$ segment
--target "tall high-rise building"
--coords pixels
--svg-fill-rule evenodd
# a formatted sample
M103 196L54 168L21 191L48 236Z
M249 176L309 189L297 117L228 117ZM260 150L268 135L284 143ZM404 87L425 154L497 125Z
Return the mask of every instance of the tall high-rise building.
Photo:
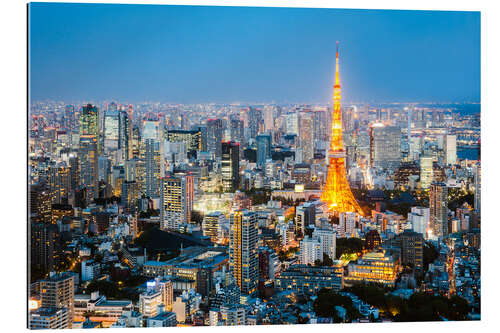
M143 122L142 144L144 163L144 185L145 194L152 198L156 198L160 197L160 187L161 179L164 175L163 132L160 127L160 122L158 118L152 115L147 115Z
M429 199L430 209L430 227L432 234L436 237L443 237L448 235L448 204L447 197L448 193L447 189L446 184L433 182L430 187Z
M239 152L240 144L232 141L222 142L222 153L221 164L222 180L223 192L233 192L237 190L239 186Z
M247 294L252 294L257 290L258 274L258 258L257 245L258 223L256 213L244 210L235 210L230 215L230 229L229 260L230 270L237 284L240 288L242 293Z
M350 132L354 130L355 117L356 113L356 107L352 106L348 106L350 107L343 107L342 110L342 125L345 132Z
M479 163L475 165L474 172L474 186L475 190L474 197L474 209L479 215L481 212L481 164Z
M377 122L370 127L370 166L394 170L401 164L401 128L394 126L385 126Z
M313 122L314 132L313 130L314 137L314 141L329 141L329 134L328 127L329 119L327 110L320 109L316 109L312 111Z
M443 147L445 155L445 164L448 165L452 165L456 164L457 160L457 150L456 135L446 135L445 134L444 139Z
M99 136L99 115L98 108L90 104L86 104L88 105L83 106L81 110L79 122L79 132L80 136L85 135L94 135L97 139Z
M109 109L105 112L104 121L104 148L106 152L116 150L118 149L119 141L119 129L120 125L119 116L119 111L114 109L110 110Z
M71 328L74 314L74 294L75 296L74 287L75 283L74 280L74 276L68 272L55 274L51 273L49 278L40 281L41 307L64 308L68 309L68 314L69 328Z
M132 158L132 106L129 106L127 111L123 110L120 110L118 120L119 120L118 141L118 147L122 152L123 159L126 160Z
M221 159L221 143L223 139L223 126L222 119L207 119L207 151L214 155L215 159Z
M248 111L248 116L249 122L248 126L249 132L249 138L255 139L257 136L261 131L261 128L263 131L264 124L262 114L262 110L251 107L250 107Z
M238 118L231 118L230 121L230 136L232 141L239 142L240 144L244 144L244 122Z
M433 178L433 158L428 156L424 156L420 158L420 186L421 188L426 189L431 185Z
M94 135L81 135L80 138L78 158L79 156L80 184L86 187L89 200L98 197L98 145L97 137Z
M264 130L264 131L269 132L273 131L274 129L274 117L275 107L273 106L266 105L264 108L263 112Z
M313 120L309 112L301 112L299 119L299 145L302 151L302 162L310 164L314 156L314 131Z
M288 113L286 116L286 133L289 134L294 134L298 135L299 133L299 116L297 112L292 112L294 113Z
M411 264L415 270L420 271L423 269L423 247L424 239L422 234L414 231L408 230L404 230L399 236L401 244L401 262L404 264Z
M177 230L181 224L190 222L191 212L193 206L194 194L193 176L188 174L189 175L175 176L168 176L163 178L161 182L160 201L160 225L162 229Z
M341 117L341 88L339 78L339 61L338 44L337 42L336 63L336 70L333 99L334 103L331 128L331 137L330 148L328 154L328 171L326 184L321 195L321 201L326 202L330 211L339 213L344 212L356 212L363 214L362 210L353 195L347 180L345 161L346 155L344 150Z
M257 165L262 166L264 165L267 159L271 158L271 136L268 134L261 134L256 137L257 149Z

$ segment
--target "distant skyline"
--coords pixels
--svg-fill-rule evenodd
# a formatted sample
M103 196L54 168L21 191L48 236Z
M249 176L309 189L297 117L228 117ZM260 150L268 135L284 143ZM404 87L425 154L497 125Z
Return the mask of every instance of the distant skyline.
M32 3L30 7L29 45L32 100L125 100L129 102L154 101L191 104L198 103L264 102L289 103L327 103L331 101L335 56L335 41L340 40L340 75L343 102L480 102L480 12L409 11L283 8L221 7L150 5L128 5Z

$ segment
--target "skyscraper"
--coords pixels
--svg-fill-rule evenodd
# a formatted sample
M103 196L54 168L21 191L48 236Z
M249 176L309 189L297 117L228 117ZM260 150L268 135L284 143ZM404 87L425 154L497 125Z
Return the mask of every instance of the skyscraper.
M474 185L475 189L474 198L474 209L479 215L481 212L481 164L479 163L475 165L474 172Z
M321 201L326 202L330 211L337 212L356 212L363 214L362 210L353 195L347 181L345 165L345 154L343 144L343 139L341 117L341 88L339 78L339 63L338 44L337 42L336 63L336 72L334 88L334 94L333 98L334 104L331 131L331 139L330 148L328 154L328 171L326 184L321 195Z
M97 139L99 136L99 115L98 108L90 104L88 104L82 107L79 122L79 132L80 136L85 135L94 135Z
M268 134L261 134L256 137L257 147L257 165L262 167L265 163L267 159L271 158L271 136Z
M448 235L448 204L447 197L448 191L445 183L439 183L433 182L430 187L429 199L430 209L430 228L434 236L439 237L443 237Z
M105 152L117 150L119 145L119 127L120 123L119 118L119 111L114 109L110 110L109 109L105 112L104 123L104 146Z
M248 116L249 122L248 126L249 132L249 137L252 138L256 138L256 136L262 131L260 131L264 126L262 114L262 110L251 107L250 107L248 111Z
M98 151L97 144L98 144L96 136L92 135L81 135L80 139L78 157L79 155L80 184L86 187L89 199L98 198Z
M247 294L252 294L257 290L258 272L258 263L257 240L258 229L257 216L256 212L250 212L246 210L235 210L230 215L230 229L229 260L230 270L237 284L240 288L242 293Z
M165 177L161 180L160 203L160 225L162 229L177 230L180 225L190 221L192 207L193 207L194 194L193 175L173 176L170 175Z
M238 142L241 144L245 143L244 142L244 122L238 118L231 118L230 121L230 136L232 141Z
M127 111L123 110L119 111L119 115L118 120L119 120L118 141L118 149L122 149L122 155L125 161L132 158L132 117L131 119L132 113L132 106L129 106Z
M275 107L273 106L266 105L264 108L263 113L264 127L264 131L269 132L274 130L274 115Z
M376 123L370 127L370 166L375 167L394 170L401 164L401 128L394 126L385 126L379 123Z
M308 112L301 112L299 120L299 145L302 151L302 163L310 163L314 157L314 129L312 115Z
M426 156L420 158L420 184L421 188L425 189L429 188L430 184L432 183L433 175L433 158L431 157Z
M239 152L240 144L232 141L222 142L222 155L221 164L222 180L223 192L233 192L237 190L239 186Z
M457 152L456 135L446 135L445 134L444 139L443 147L445 155L445 164L448 165L452 165L456 164L457 160Z
M164 161L162 133L160 126L160 122L157 117L150 115L143 120L143 126L142 145L144 152L145 184L145 194L152 198L156 198L160 197L160 185L161 179L164 175Z
M222 150L221 144L223 137L223 128L222 119L207 119L207 151L214 155L215 159L221 159L221 148Z

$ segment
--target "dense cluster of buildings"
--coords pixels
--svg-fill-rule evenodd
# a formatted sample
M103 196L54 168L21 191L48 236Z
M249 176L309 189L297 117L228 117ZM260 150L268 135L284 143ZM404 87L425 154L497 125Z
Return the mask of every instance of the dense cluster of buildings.
M316 293L325 288L346 295L366 320L379 320L379 310L342 290L359 283L376 283L404 298L415 292L464 297L471 306L479 307L480 283L481 165L478 152L480 132L479 114L461 113L460 107L475 107L470 105L364 104L340 108L340 86L336 84L335 107L327 105L274 105L209 104L189 105L150 103L123 105L114 102L69 104L58 102L33 102L29 120L29 168L30 328L161 327L181 325L233 325L315 323L331 320L318 317L312 309ZM438 253L432 262L425 262L430 248Z

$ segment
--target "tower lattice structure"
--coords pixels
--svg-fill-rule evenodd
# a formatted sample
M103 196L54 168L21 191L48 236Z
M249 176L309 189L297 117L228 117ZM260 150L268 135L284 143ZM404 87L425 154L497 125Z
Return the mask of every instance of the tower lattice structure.
M346 156L343 145L343 140L341 116L341 88L339 78L339 48L337 41L335 83L333 91L333 100L334 104L333 111L333 117L331 127L331 142L328 154L328 169L327 180L320 199L328 204L329 211L338 213L345 212L356 212L362 215L364 214L353 195L347 180L345 164L345 158Z

